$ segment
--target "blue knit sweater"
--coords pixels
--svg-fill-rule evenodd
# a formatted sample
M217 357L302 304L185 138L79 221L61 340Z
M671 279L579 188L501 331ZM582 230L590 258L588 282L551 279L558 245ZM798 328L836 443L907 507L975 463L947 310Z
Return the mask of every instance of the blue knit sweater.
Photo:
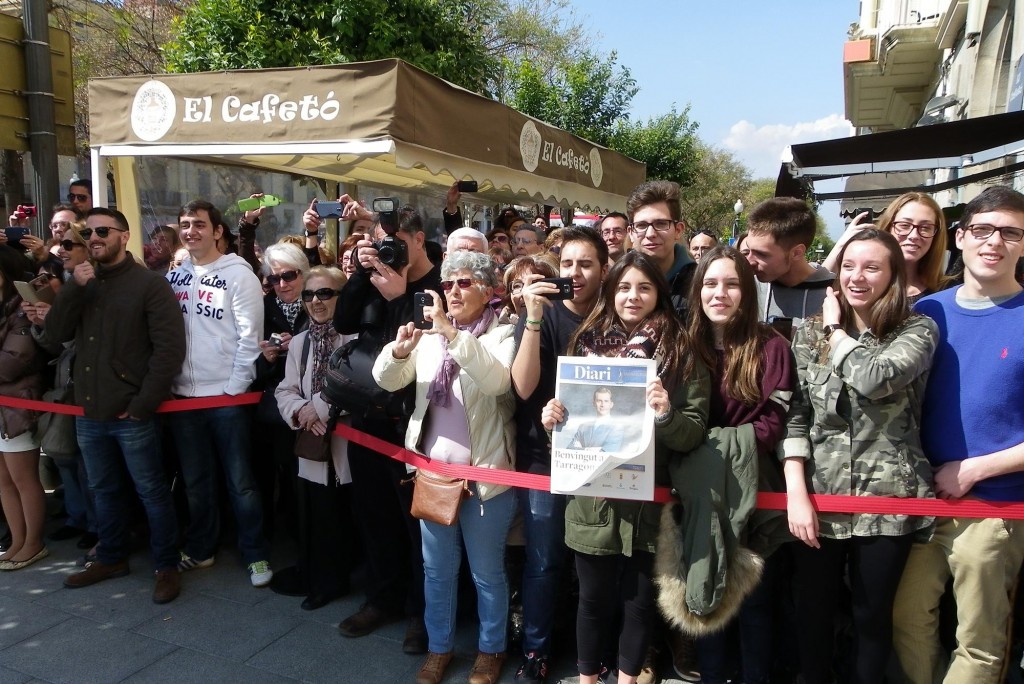
M947 290L920 300L914 309L933 318L939 327L940 338L926 392L922 420L922 443L927 456L933 465L989 454L1024 442L1024 292L999 305L977 310L963 308L956 302L955 295L959 288ZM1024 501L1024 472L1016 472L978 482L969 495L992 501Z

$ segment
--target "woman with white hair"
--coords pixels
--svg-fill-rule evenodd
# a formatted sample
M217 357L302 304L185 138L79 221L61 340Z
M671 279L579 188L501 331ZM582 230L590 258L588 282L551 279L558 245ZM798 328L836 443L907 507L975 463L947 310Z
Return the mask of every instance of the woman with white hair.
M513 400L510 371L514 353L513 327L500 324L488 304L498 283L492 261L486 254L460 250L449 253L441 267L441 284L447 304L447 315L438 294L427 292L432 302L424 307L424 318L431 327L423 331L411 323L399 328L397 339L384 348L374 364L373 376L384 390L395 391L416 382L416 404L406 432L406 447L441 462L507 470L514 469ZM425 621L428 637L428 656L417 675L417 684L438 684L453 657L459 567L464 546L477 592L479 625L478 654L468 680L472 684L495 684L506 656L506 629L509 599L508 580L504 564L505 542L515 507L514 492L506 486L478 482L469 486L473 496L462 500L457 520L451 526L421 519L425 591Z
M275 390L284 377L287 357L292 337L307 328L309 319L300 297L310 270L309 261L300 247L284 242L279 242L265 248L262 271L272 289L264 298L264 328L260 346L262 353L256 364L256 380L252 389L263 392L257 411L253 439L254 450L253 469L260 491L264 509L264 531L268 539L272 538L275 528L275 512L279 512L290 534L295 532L295 490L296 466L293 454L294 432L281 417L275 397ZM276 587L285 580L277 580Z

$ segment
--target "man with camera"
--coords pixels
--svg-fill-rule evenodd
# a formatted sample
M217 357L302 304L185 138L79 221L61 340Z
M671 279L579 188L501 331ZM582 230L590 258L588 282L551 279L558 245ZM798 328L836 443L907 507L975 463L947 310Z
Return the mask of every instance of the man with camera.
M348 453L353 480L353 504L366 551L369 581L365 605L338 626L344 637L361 637L406 615L410 616L402 651L411 654L425 654L427 644L424 624L423 573L419 522L410 515L412 488L400 482L407 477L404 465L357 444L350 444ZM357 244L355 256L359 266L341 292L333 323L339 333L360 335L351 353L376 358L381 348L396 336L398 327L413 321L414 293L433 290L441 296L440 271L427 256L422 218L410 206L399 209L397 199L379 198L372 203L377 219L372 241L368 235ZM364 405L349 407L354 428L397 445L404 444L407 412ZM346 195L339 199L344 203L343 220L371 217L370 212ZM373 383L369 390L380 391L369 376L361 382Z

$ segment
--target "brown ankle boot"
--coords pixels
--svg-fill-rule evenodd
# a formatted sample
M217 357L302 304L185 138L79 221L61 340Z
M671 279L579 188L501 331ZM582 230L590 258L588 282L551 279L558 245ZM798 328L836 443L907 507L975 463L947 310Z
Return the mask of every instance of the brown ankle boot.
M494 654L479 652L469 675L468 684L495 684L499 678L502 666L507 656L506 652L492 653Z
M428 652L426 660L417 673L416 684L440 684L443 678L445 672L453 657L453 652L440 654L431 652Z

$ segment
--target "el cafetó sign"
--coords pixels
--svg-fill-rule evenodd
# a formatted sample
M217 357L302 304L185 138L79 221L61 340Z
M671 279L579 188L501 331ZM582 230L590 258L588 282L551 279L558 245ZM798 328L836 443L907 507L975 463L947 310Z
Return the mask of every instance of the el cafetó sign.
M332 121L339 116L341 105L333 90L326 93L322 100L317 94L304 94L299 100L284 100L277 94L267 93L257 100L245 102L234 94L218 98L212 95L182 98L179 123L183 125L222 124L238 124L304 121ZM177 99L171 89L161 81L151 80L139 87L133 102L131 112L131 127L136 136L147 142L158 142L173 126L178 115Z
M473 95L448 92L421 74L414 75L420 82L402 87L387 80L387 75L365 76L340 69L259 73L260 90L248 93L239 89L239 74L205 74L189 79L149 79L135 87L129 115L132 135L146 143L160 142L233 144L251 142L317 142L379 139L389 136L400 141L512 169L520 166L528 173L600 188L605 180L605 165L614 158L602 160L600 149L564 131L513 112L504 145L494 143L504 137L501 131L481 123L494 120L493 108L503 105ZM100 88L116 83L101 81L96 83L93 132L101 138L120 137L126 132L111 124L124 118L101 116L99 110L110 101ZM453 138L447 131L456 112L468 128L475 128L477 135ZM451 112L435 111L429 105L451 100ZM356 116L355 101L363 115ZM522 122L516 141L516 126Z

